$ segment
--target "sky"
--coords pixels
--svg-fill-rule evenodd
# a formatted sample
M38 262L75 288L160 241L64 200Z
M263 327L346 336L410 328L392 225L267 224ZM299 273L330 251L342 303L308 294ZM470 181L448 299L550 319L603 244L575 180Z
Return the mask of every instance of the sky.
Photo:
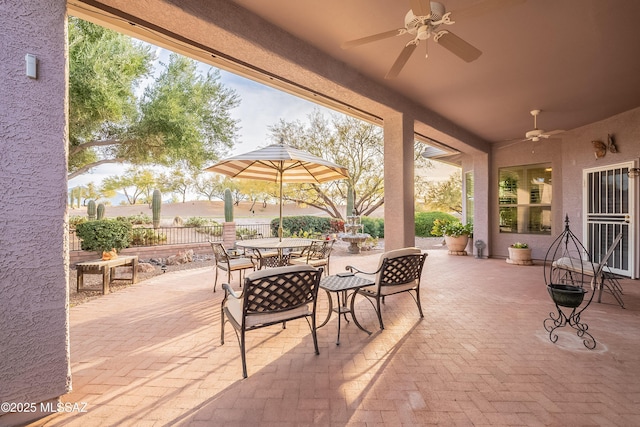
M316 108L326 115L339 114L335 111L319 105L226 71L220 69L220 82L226 87L235 91L240 99L240 105L230 111L232 117L239 121L239 128L238 137L229 155L244 153L273 142L267 138L269 134L268 127L277 124L282 118L288 122L298 120L306 122L309 114ZM86 185L92 182L98 186L104 178L124 173L129 166L118 164L107 164L95 168L90 172L69 180L69 188ZM439 164L435 170L426 171L426 175L438 180L447 178L454 169L446 165ZM156 52L157 60L167 64L169 60L170 51L157 47ZM203 63L199 63L198 69L204 73L213 67ZM143 91L144 83L139 90L139 95Z

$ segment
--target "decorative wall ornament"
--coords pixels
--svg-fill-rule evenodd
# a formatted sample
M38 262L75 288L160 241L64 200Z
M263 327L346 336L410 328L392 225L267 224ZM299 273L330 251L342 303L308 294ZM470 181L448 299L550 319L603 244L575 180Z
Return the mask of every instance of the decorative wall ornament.
M592 141L592 142L594 149L594 153L596 160L605 156L607 152L607 145L601 141Z
M613 135L609 134L608 133L607 140L607 146L608 150L612 153L617 153L618 151L616 146L615 143Z

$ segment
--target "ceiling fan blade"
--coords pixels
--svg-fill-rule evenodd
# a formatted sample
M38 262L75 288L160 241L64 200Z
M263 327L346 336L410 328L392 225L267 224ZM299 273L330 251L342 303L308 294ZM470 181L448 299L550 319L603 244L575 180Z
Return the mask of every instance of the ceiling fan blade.
M404 66L417 46L417 43L411 40L404 48L399 55L391 68L385 77L385 79L391 79L397 77L397 76Z
M456 35L447 30L442 30L434 38L435 41L462 59L467 62L472 62L481 56L482 52Z
M430 0L411 0L411 7L412 11L415 16L428 16L431 12L430 4Z
M546 138L565 132L565 130L553 130L555 131L545 132L539 136L541 137Z
M474 17L501 9L523 3L527 0L486 0L481 2L452 11L451 18L454 20L463 18Z
M384 39L400 35L405 33L407 31L403 28L401 29L397 29L391 30L381 33L376 34L353 40L342 43L341 48L345 49Z

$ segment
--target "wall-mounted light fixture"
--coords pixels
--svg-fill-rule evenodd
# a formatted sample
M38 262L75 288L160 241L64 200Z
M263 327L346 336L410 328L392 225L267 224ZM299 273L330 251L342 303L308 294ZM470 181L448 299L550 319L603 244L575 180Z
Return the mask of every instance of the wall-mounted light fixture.
M26 73L27 77L34 79L37 79L37 59L35 55L31 54L26 54L25 58L26 64Z
M640 168L630 168L627 174L630 178L634 178L640 176Z

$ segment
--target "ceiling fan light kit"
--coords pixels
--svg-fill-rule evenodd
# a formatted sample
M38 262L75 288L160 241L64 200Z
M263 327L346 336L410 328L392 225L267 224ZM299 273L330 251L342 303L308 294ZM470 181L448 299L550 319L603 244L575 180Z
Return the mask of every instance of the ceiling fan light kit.
M563 130L556 130L548 132L544 131L545 130L537 128L537 117L542 111L538 109L530 110L530 114L534 117L534 129L526 132L524 141L529 140L534 142L538 142L542 138L547 139L554 135L564 132Z

